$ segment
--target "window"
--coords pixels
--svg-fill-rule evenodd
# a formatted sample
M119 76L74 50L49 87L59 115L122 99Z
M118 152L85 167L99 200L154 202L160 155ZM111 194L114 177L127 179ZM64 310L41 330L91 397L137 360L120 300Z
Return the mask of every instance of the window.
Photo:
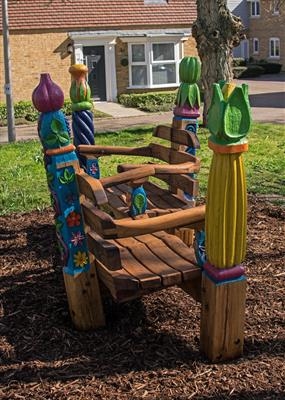
M259 17L260 15L260 1L251 1L251 17Z
M161 43L149 42L144 43L129 44L129 58L131 61L129 66L130 86L133 87L154 87L161 86L165 87L179 84L179 77L178 73L179 67L179 44L162 42Z
M257 38L253 38L253 54L258 54L259 52L259 39Z
M168 0L144 0L144 4L146 5L150 5L155 4L153 5L162 4L167 4L168 2Z
M273 0L272 3L272 14L275 15L279 15L280 0Z
M278 38L270 38L269 43L269 57L272 58L280 58L280 39Z

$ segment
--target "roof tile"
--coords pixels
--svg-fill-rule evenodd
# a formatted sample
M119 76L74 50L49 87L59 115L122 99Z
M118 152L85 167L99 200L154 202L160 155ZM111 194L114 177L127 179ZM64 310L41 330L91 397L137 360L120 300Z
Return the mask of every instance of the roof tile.
M167 5L144 5L144 0L34 0L11 0L8 2L9 24L11 30L51 29L59 26L63 29L80 29L89 28L96 29L120 27L135 27L160 26L191 25L196 18L196 2L193 0L169 0ZM0 22L0 29L2 29L2 22Z

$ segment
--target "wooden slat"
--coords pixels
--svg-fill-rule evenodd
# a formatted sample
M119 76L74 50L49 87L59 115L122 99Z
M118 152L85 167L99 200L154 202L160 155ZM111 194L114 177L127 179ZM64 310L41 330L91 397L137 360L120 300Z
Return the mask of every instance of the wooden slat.
M135 147L113 146L109 146L89 145L80 145L77 147L78 153L84 155L86 154L90 156L96 156L98 157L108 155L128 155L147 156L151 156L151 150L149 146L141 147Z
M169 202L170 208L176 209L174 208L181 208L181 209L187 206L187 202L185 202L181 199L180 199L166 189L163 189L159 187L159 186L152 182L147 182L143 185L147 193L147 196L150 198L152 194L153 193L163 198L167 198L167 199L168 204Z
M161 232L155 232L153 235L158 238L162 240L163 242L167 244L167 246L177 253L186 260L193 265L197 265L195 254L193 247L189 247L182 242L179 238L174 235L170 235L163 231L159 231Z
M87 233L88 246L89 250L95 257L97 259L103 264L109 268L107 269L113 270L113 271L122 269L121 258L120 252L118 246L115 245L114 242L108 241L104 239L95 232L90 229Z
M122 294L119 293L125 293L125 296L134 296L138 293L140 288L139 281L129 274L126 270L122 269L114 271L112 271L105 267L100 261L96 259L95 262L98 273L99 278L109 290L113 298L118 301L122 300Z
M153 235L144 235L140 236L137 236L136 239L141 242L145 244L152 252L164 262L174 269L182 273L183 280L189 280L195 278L201 274L200 268L187 261L178 254L168 247L166 243L161 240Z
M106 188L122 183L140 179L146 177L150 176L155 174L155 168L150 165L145 165L141 167L120 173L109 177L104 178L100 178L100 181L103 187Z
M152 218L140 220L127 220L123 219L114 221L116 225L116 234L118 238L141 235L149 233L156 232L167 229L178 228L184 226L192 227L193 224L200 223L204 221L205 215L205 206L200 206L178 211L174 213ZM104 233L106 236L114 233L111 230L107 231L107 229Z
M84 216L85 224L89 226L96 232L101 236L105 238L109 236L113 237L116 236L116 226L111 216L95 207L90 201L86 200L82 202L81 206Z
M126 200L125 202L122 198L122 195L118 195L113 192L113 193L107 189L106 192L109 203L113 206L112 207L122 208L127 206Z
M167 210L167 212L170 212L171 205L168 201L168 197L166 195L164 198L155 193L151 192L148 192L147 195L148 200L157 208L159 208Z
M153 289L161 287L162 283L160 277L149 270L135 258L133 256L129 250L123 246L121 244L119 241L110 241L119 249L122 266L128 273L134 277L139 280L142 289Z
M155 174L182 174L193 173L198 172L200 168L200 164L197 162L198 163L190 162L183 162L185 163L173 164L157 164L153 163L147 164L122 164L118 165L118 169L117 167L118 172L122 172L130 170L137 168L140 168L146 165L151 165L155 170Z
M198 139L196 135L193 133L183 129L178 129L168 126L166 126L160 125L156 127L154 131L153 136L158 137L183 145L188 146L186 147L200 148L200 144Z
M76 177L80 193L83 194L94 203L99 205L106 204L108 201L105 191L100 181L96 179L93 178L84 172L80 172L82 173L76 174Z
M175 188L180 189L185 192L190 194L195 197L198 195L199 185L198 179L194 179L187 175L170 175L160 174L155 176L157 177L157 178L162 180L167 183L172 187Z
M155 274L159 275L161 277L163 286L168 286L177 284L181 283L182 279L181 273L172 268L159 259L149 248L142 243L136 240L135 238L130 237L123 239L118 239L117 242L128 249L133 255L136 258L148 269Z
M199 164L199 159L188 153L180 151L165 147L165 146L153 143L152 143L148 146L150 146L152 152L152 156L166 162L167 163L172 164L176 164L188 162L191 162Z

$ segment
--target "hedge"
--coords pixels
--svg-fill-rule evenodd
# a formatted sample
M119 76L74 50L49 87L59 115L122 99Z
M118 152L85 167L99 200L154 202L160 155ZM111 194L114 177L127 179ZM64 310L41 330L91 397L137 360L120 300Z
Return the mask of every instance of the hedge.
M261 66L264 70L264 73L267 74L275 74L280 73L282 66L282 64L278 63L260 62L257 65Z
M21 101L14 104L14 111L15 119L23 119L27 121L31 121L32 122L37 121L39 114L39 113L34 107L31 101ZM7 118L7 113L6 104L0 103L0 121L5 121ZM66 100L62 109L63 112L67 115L71 115L72 111L71 110L71 102L70 100Z
M173 109L176 99L177 91L166 92L152 92L137 94L138 93L126 94L122 94L118 96L118 102L126 107L138 108L143 111L153 112L164 111L169 111Z
M249 65L246 67L237 67L233 68L233 73L235 78L247 78L256 77L264 73L264 68L259 65Z

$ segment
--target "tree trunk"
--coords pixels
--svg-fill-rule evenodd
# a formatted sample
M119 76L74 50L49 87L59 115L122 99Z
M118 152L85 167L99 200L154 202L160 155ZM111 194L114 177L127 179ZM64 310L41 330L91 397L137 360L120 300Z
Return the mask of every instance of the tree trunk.
M212 93L212 84L221 80L226 80L228 81L232 79L232 51L233 47L238 46L241 40L245 37L244 32L244 27L239 17L234 16L228 9L226 0L197 0L197 20L194 22L192 30L193 36L196 40L197 44L198 53L202 63L202 82L204 90L204 104L203 119L205 124L207 120L207 113L210 106Z

